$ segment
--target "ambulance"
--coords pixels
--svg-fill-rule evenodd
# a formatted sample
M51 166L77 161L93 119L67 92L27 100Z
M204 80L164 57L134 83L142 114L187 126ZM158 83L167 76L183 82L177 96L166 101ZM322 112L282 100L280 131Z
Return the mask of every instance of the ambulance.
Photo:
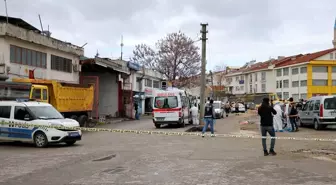
M153 117L153 122L156 128L160 128L162 124L163 125L178 125L183 128L187 123L192 124L191 107L189 96L186 91L174 88L166 90L158 90L154 92L153 111L152 113Z

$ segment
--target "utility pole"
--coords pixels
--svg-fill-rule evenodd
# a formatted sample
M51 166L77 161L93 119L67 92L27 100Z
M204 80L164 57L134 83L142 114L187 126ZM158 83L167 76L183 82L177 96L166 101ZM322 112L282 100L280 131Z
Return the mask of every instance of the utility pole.
M216 98L215 97L215 93L213 79L213 73L210 69L210 73L209 71L210 75L211 84L212 88L211 86L212 90L212 99Z
M8 16L7 3L7 2L8 1L4 0L5 6L6 17L7 25L9 23Z
M205 24L201 23L201 26L202 28L200 32L202 35L201 39L202 41L202 51L201 70L201 83L200 102L200 112L199 123L200 125L204 125L204 122L202 121L204 117L204 112L205 98L205 94L206 76L206 45L207 37L206 37L208 32L207 29L208 24L207 23Z

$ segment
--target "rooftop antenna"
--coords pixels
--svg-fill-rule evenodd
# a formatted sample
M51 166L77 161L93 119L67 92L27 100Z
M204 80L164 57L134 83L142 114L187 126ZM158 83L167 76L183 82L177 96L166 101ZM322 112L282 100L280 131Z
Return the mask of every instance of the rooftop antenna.
M4 0L5 6L6 15L7 25L9 23L8 16L7 6L7 2L8 1Z
M121 50L121 55L120 59L123 60L123 45L124 47L123 40L123 35L121 35L121 44L120 42Z
M41 28L42 34L48 36L46 37L50 37L51 33L49 30L49 24L48 26L48 30L45 31L43 30L43 26L40 14L38 14Z
M43 31L43 27L40 14L38 14L39 19L41 28L42 33Z

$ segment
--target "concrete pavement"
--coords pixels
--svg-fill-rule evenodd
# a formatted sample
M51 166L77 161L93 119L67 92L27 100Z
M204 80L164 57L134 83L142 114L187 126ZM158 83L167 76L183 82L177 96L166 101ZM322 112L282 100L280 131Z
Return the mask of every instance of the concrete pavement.
M0 144L0 185L16 185L20 184L29 185L37 184L50 185L78 185L95 184L100 185L115 184L119 185L130 184L140 185L144 184L148 185L157 184L167 185L192 184L217 184L221 185L232 184L266 185L275 183L285 185L293 184L312 185L322 184L327 185L335 184L336 176L336 163L331 161L318 159L297 151L314 148L319 149L333 149L334 143L321 143L301 141L277 141L276 146L279 156L262 156L260 139L221 138L174 136L142 135L101 132L99 133L85 133L83 140L73 147L53 146L43 149L36 149L30 145L20 144ZM146 130L151 129L156 130L150 119L131 122L106 125L111 128L140 129ZM218 132L237 132L237 121L242 118L233 116L227 119L217 120L216 125ZM164 128L161 130L180 130L180 128Z

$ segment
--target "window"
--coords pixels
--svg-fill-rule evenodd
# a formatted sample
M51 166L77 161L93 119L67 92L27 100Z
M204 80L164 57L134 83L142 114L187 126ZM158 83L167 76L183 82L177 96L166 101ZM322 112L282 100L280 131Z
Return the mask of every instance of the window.
M318 73L327 73L328 71L328 67L326 66L313 66L312 69L313 72Z
M240 90L243 91L244 91L244 86L240 86Z
M289 88L289 80L283 80L283 88Z
M312 111L314 108L314 101L311 101L309 104L309 111Z
M295 75L299 73L299 68L293 68L292 71L292 75Z
M335 110L336 108L336 98L326 98L324 102L324 109L330 109Z
M153 81L153 88L160 88L160 82L158 81Z
M54 70L65 72L73 73L72 72L72 60L70 59L65 58L53 55L51 55L51 69Z
M255 73L255 81L258 81L258 73Z
M283 93L280 92L276 93L279 99L282 99L282 94Z
M252 93L252 85L250 85L250 93Z
M252 82L252 74L250 74L249 81L251 84Z
M299 87L299 81L292 81L292 87Z
M25 65L36 67L46 68L47 67L46 64L47 57L46 53L44 53L32 50L25 48L20 47L12 45L10 45L10 61L11 63L15 63Z
M303 73L307 73L307 67L301 67L300 69L300 73L303 74Z
M282 76L282 70L281 69L277 69L276 74L276 76L279 76L277 77Z
M262 81L266 81L266 72L265 71L261 73L261 79Z
M303 105L302 111L306 111L307 110L310 103L310 101L307 101L306 104Z
M16 62L15 59L16 58L15 55L15 46L10 45L10 61L11 63L15 63Z
M28 108L32 113L35 117L39 118L48 119L64 119L63 115L56 110L53 106L29 106Z
M336 80L332 80L332 86L336 86Z
M289 92L283 92L283 97L284 99L288 99L289 97Z
M239 81L239 77L236 77L236 81Z
M146 79L145 84L146 87L152 87L152 80L148 79Z
M333 66L332 69L332 73L336 73L336 66Z
M314 106L314 110L319 110L320 104L320 100L316 100Z
M301 95L300 93L300 99L306 100L307 98L307 94L306 93L302 93Z
M0 106L0 117L3 118L8 118L9 120L11 111L11 106Z
M330 53L330 60L333 60L333 53Z
M292 94L292 96L293 100L297 102L298 100L299 102L299 94Z
M313 86L327 86L328 84L328 80L313 80L312 82Z
M300 86L303 87L307 86L307 80L301 80L300 82Z
M25 117L27 120L27 118L29 119L31 117L29 113L26 108L27 107L19 106L15 106L14 119L19 120L25 120Z
M43 100L47 100L48 98L48 96L47 89L43 89L43 94L42 92L43 98L42 96Z
M262 92L266 92L266 84L262 84L261 86L261 90Z
M174 108L178 107L178 103L177 98L176 96L170 96L166 97L155 97L155 102L154 107L157 108Z
M258 85L256 83L255 86L254 92L257 92L258 90Z
M289 74L289 68L283 68L283 76L288 76Z
M41 100L41 89L37 88L35 89L33 89L32 96L32 98L37 100Z
M31 50L27 50L27 65L31 66L32 64L32 51Z
M279 86L279 81L276 81L276 87L278 90Z

